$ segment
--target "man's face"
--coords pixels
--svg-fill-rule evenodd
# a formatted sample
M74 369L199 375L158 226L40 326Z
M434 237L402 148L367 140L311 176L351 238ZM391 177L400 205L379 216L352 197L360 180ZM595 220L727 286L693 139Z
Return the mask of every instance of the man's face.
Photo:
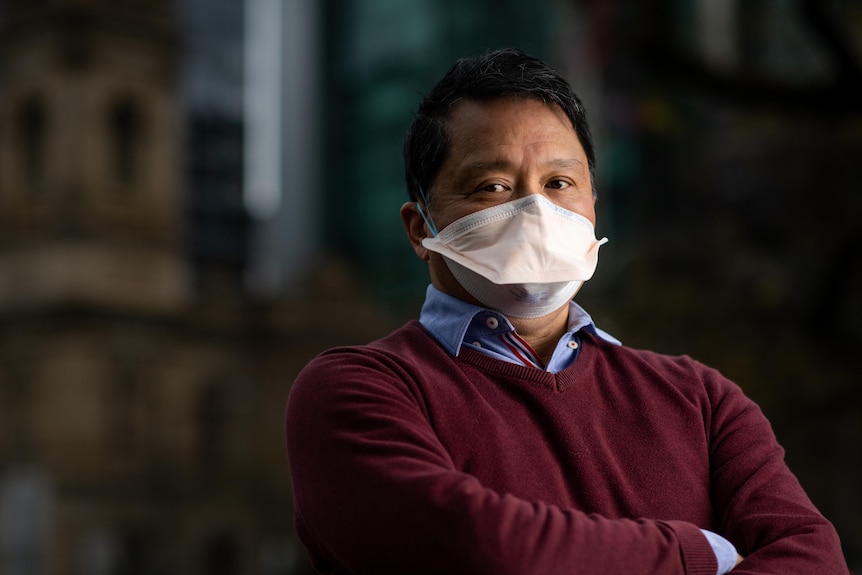
M595 224L595 213L590 174L586 155L568 118L559 108L530 99L512 98L484 102L465 100L455 105L447 125L450 138L449 156L441 167L430 191L428 210L439 231L452 222L471 213L532 194L542 194L554 204L581 215ZM421 221L421 217L406 204L402 209L402 216L418 257L429 260L432 282L442 291L469 301L473 301L453 278L441 256L424 249L419 242L430 233Z

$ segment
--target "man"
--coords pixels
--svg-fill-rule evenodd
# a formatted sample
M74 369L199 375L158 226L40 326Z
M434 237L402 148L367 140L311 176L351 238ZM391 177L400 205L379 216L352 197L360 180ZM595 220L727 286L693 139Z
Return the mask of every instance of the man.
M848 573L834 529L813 506L783 461L783 454L760 410L723 376L687 357L669 357L628 348L598 329L571 297L594 272L600 243L595 236L594 152L582 105L565 81L541 62L515 50L502 50L459 61L422 102L405 141L406 179L412 199L400 209L405 229L417 256L428 263L431 281L419 319L366 346L332 349L313 360L295 381L287 406L286 433L294 490L296 527L317 569L324 573L376 574L465 574L712 575L725 573L834 575Z

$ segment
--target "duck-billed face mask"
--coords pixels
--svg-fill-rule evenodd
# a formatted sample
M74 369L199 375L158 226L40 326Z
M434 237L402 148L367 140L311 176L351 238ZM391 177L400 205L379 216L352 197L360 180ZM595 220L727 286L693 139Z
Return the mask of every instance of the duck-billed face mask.
M424 247L441 255L456 279L464 289L484 305L511 317L532 318L549 314L573 298L584 282L592 277L597 265L598 249L608 239L596 240L592 223L582 216L555 205L542 195L533 194L470 214L453 222L433 237L421 240Z

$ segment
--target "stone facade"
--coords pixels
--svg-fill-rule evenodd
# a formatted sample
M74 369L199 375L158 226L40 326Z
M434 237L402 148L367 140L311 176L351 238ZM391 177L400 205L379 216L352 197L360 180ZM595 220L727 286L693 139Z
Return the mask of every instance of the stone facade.
M335 344L366 341L392 327L362 301L351 274L330 261L289 297L264 303L247 301L234 289L210 289L206 298L191 288L183 242L183 120L177 94L178 30L171 3L67 2L4 2L0 44L0 406L0 571L5 575L302 573L305 555L293 537L290 488L283 442L283 408L291 380L312 355Z

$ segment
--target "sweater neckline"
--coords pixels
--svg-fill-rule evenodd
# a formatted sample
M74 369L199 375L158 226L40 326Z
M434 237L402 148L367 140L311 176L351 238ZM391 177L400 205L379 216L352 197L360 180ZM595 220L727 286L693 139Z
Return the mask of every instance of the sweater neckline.
M576 382L585 362L591 361L592 353L592 345L583 346L577 360L571 365L555 374L538 368L526 366L497 359L468 348L462 348L457 357L452 356L430 333L420 322L414 320L412 323L448 357L455 362L462 361L471 365L483 371L500 375L508 378L534 382L547 388L562 392Z
M532 381L546 387L560 392L564 391L576 381L581 370L578 366L581 362L588 361L586 350L582 348L579 358L571 365L559 372L553 373L541 369L508 362L491 357L474 350L462 349L459 358L452 358L456 360L460 359L484 371L515 379Z

